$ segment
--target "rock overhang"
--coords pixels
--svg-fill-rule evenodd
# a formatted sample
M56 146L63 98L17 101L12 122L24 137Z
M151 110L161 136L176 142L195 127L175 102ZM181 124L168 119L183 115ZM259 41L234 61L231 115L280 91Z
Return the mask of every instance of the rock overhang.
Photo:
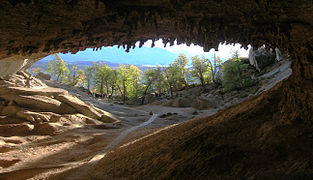
M0 2L1 11L0 32L0 59L5 61L28 59L35 61L47 55L58 52L75 52L89 48L99 49L103 46L122 45L127 51L134 47L138 40L140 46L149 39L155 40L161 39L166 43L172 44L176 41L188 45L192 43L203 46L206 51L218 47L219 42L240 43L245 47L250 44L256 48L264 44L268 47L278 47L286 51L296 58L296 54L301 51L309 54L312 49L313 34L312 30L313 24L313 2L308 0L296 1L259 1L201 0L188 1L184 0L164 0L160 1L152 0L136 0L132 1L118 0L67 0L49 1L37 0L5 0ZM312 61L307 57L303 60L295 61L295 63L309 64L309 68L297 68L307 77L312 77Z

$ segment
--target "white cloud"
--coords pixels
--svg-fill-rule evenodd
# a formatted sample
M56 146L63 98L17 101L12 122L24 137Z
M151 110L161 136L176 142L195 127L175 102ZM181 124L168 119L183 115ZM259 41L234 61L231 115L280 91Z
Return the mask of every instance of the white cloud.
M196 45L192 44L188 46L184 44L177 45L176 41L173 46L169 46L169 43L165 49L164 46L164 45L162 40L155 41L155 47L161 48L166 50L174 54L185 53L190 55L191 56L199 55L200 56L204 55L205 56L209 58L211 58L212 54L216 53L216 55L222 58L227 59L231 57L234 51L238 50L241 57L248 57L248 53L250 49L246 50L244 48L240 48L241 44L236 44L232 45L228 44L228 45L220 43L218 48L218 52L213 49L212 49L208 52L203 52L203 47ZM151 47L152 41L153 40L149 40L142 46ZM139 43L136 44L139 45Z

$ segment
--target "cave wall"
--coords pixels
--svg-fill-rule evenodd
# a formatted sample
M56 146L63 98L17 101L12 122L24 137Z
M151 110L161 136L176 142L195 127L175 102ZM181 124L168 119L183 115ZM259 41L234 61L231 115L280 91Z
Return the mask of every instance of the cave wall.
M54 52L75 52L89 48L98 48L111 45L123 45L127 51L139 40L142 44L148 39L157 39L161 38L166 42L173 43L176 39L179 44L184 42L188 44L192 43L200 45L207 51L218 46L219 42L240 43L245 47L250 43L255 47L265 44L269 47L278 47L286 51L295 52L293 56L297 58L300 54L307 54L306 60L298 60L297 64L303 64L303 66L294 67L303 77L312 78L312 46L313 6L310 0L287 1L245 0L238 1L228 0L197 0L191 1L179 0L88 0L4 0L0 2L1 9L0 14L0 59L5 60L22 56L26 59L32 59L36 60Z

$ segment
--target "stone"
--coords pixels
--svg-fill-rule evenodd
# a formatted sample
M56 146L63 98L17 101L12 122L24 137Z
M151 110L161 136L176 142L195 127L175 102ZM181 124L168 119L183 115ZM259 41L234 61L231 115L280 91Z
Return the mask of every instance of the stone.
M32 125L28 123L21 123L19 124L12 124L0 125L0 136L23 136L30 135L33 129L34 129L34 125Z
M260 48L254 51L253 48L254 47L251 47L249 53L249 61L251 65L255 67L258 71L261 71L263 69L267 66L272 64L275 63L275 55L273 53L266 51L267 50L263 47Z
M12 74L6 76L1 79L3 80L0 80L0 85L2 85L5 87L24 87L31 88L29 87L35 88L42 87L46 87L46 85L39 80L40 79L35 78L30 74L26 71L19 71L19 72Z
M74 108L80 113L94 119L98 119L97 120L101 118L101 114L99 113L93 108L82 101L76 97L69 95L59 95L54 98L69 105Z
M45 74L45 73L40 72L38 73L37 74L35 77L40 79L49 80L51 79L51 76L49 74Z
M3 77L7 75L15 73L19 71L25 66L26 66L28 60L26 59L17 59L19 60L4 61L0 61L0 77Z
M211 102L203 98L199 97L195 99L194 99L191 104L191 108L192 107L196 109L202 110L206 109L210 109L214 107L214 104Z
M54 135L60 132L61 132L62 127L61 129L60 127L61 125L57 123L50 123L47 122L43 123L38 123L34 125L34 129L32 133L38 135Z
M11 105L7 106L5 106L2 108L1 115L8 116L10 116L11 117L16 115L16 113L23 110L22 108L17 106Z
M38 95L20 95L8 94L6 95L1 95L0 97L8 101L13 101L18 105L23 107L27 107L32 109L36 109L38 111L54 112L60 114L75 114L77 111L73 108L70 106L55 99L49 97Z
M25 95L40 95L50 97L52 96L53 97L63 94L67 94L69 93L65 90L57 88L45 87L30 88L22 87L14 87L0 86L0 91L2 96L5 94Z
M20 111L16 113L16 115L17 117L25 119L32 123L44 122L48 122L50 120L50 116L39 113L33 112L26 110L22 110L24 111Z

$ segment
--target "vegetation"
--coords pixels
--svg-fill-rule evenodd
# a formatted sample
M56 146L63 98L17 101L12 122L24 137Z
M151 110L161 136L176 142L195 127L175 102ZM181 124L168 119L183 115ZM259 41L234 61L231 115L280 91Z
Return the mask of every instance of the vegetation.
M224 86L225 91L235 90L236 89L240 89L254 85L255 82L251 79L251 77L246 75L245 72L248 68L249 65L247 64L242 63L240 59L238 57L234 57L223 64L223 74L224 72L222 83L223 88Z
M124 102L132 102L144 104L148 95L153 94L156 96L164 95L168 95L172 98L178 95L178 91L187 88L191 85L201 85L204 90L206 86L210 84L217 84L214 79L215 76L218 70L223 70L223 78L222 85L226 91L242 88L254 84L253 80L245 75L248 65L241 62L237 54L234 54L233 58L229 60L222 66L222 60L218 57L214 57L212 61L203 57L195 56L191 58L191 62L189 65L189 60L184 54L180 54L174 61L167 66L163 66L151 67L143 72L137 67L133 65L126 65L122 64L115 68L114 69L103 63L95 63L91 66L88 66L83 69L79 69L76 65L72 65L70 73L67 64L56 54L56 59L48 62L48 72L56 77L56 80L74 86L83 86L87 88L90 93L100 95L100 97L105 97L109 99L113 99Z
M61 58L58 54L54 54L55 57L56 58L48 62L48 69L47 71L51 74L57 77L56 80L57 81L59 82L66 81L68 76L67 75L69 74L69 70L67 65Z

